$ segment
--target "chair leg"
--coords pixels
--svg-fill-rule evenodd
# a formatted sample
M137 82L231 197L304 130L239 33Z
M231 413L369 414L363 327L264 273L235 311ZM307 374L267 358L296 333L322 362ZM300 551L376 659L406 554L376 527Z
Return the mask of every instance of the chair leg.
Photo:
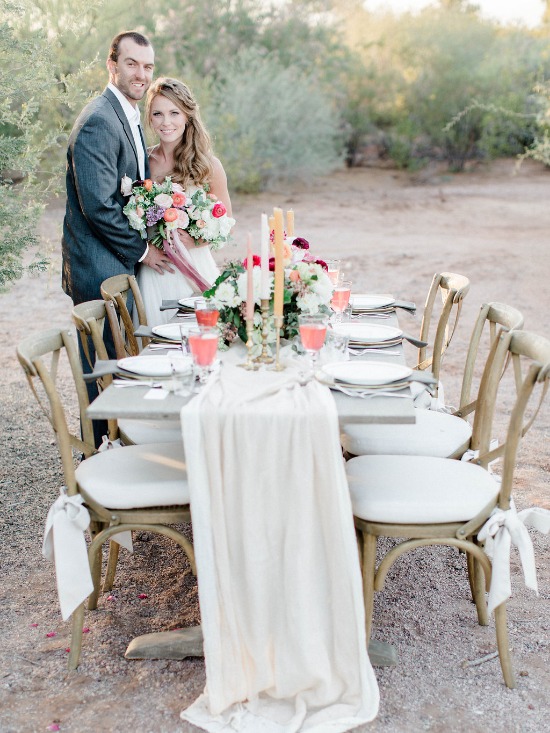
M483 569L479 562L473 557L473 578L470 579L473 587L473 597L476 607L479 625L487 626L489 622L485 592L485 577Z
M365 616L366 640L368 645L371 636L374 599L374 583L376 559L376 550L377 538L373 535L363 533L363 547L362 570Z
M109 544L108 564L102 588L103 593L111 591L113 587L117 564L120 546L117 542L111 540Z
M102 548L100 544L96 551L89 557L91 574L93 585L93 590L89 597L87 606L88 610L95 610L97 607L98 599L100 591L101 579L102 555Z
M72 627L70 651L68 661L68 667L69 671L76 670L78 666L81 652L84 617L84 604L80 604L76 610L72 613Z
M508 631L507 627L506 604L503 603L496 607L494 611L498 653L504 681L507 687L512 689L516 687L515 678L513 671L510 652Z

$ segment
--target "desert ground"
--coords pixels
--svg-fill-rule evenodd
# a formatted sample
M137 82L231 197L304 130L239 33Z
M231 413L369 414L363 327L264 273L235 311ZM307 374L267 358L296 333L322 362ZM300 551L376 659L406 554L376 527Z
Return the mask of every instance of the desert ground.
M100 599L98 610L87 614L81 665L75 673L65 671L71 626L60 619L53 566L40 555L45 516L63 481L52 430L33 398L15 357L15 346L25 335L70 322L71 303L60 287L60 232L64 203L58 199L50 204L42 220L43 250L52 262L47 274L23 279L0 297L2 336L0 344L2 437L0 455L2 593L1 597L0 732L29 733L50 730L84 733L100 731L171 733L199 730L181 721L178 714L200 694L205 684L204 660L164 661L127 661L123 655L129 641L139 634L188 626L199 622L196 582L182 553L163 538L139 532L133 556L122 553L114 591ZM297 233L310 241L312 250L321 257L341 256L357 292L387 292L418 303L418 316L399 315L406 330L418 332L423 302L435 271L461 272L472 280L457 332L442 368L448 403L456 402L469 334L481 303L496 300L516 306L525 315L525 328L550 337L550 206L550 173L536 163L526 163L516 172L514 161L499 161L455 175L433 168L415 176L402 172L369 168L341 171L308 187L296 186L255 196L233 196L237 244L220 252L218 260L242 255L247 231L258 239L261 212L276 206L295 211ZM376 669L381 695L379 715L373 723L355 730L367 733L454 732L538 733L548 729L550 677L550 537L532 533L538 567L539 597L524 587L516 550L512 552L512 597L509 603L509 628L518 688L509 691L503 683L497 658L470 665L496 650L494 625L479 627L470 597L463 556L450 549L424 549L403 558L393 567L383 592L377 595L374 617L374 637L397 647L398 665ZM515 497L519 509L534 505L550 508L550 403L548 399L523 445L518 466Z

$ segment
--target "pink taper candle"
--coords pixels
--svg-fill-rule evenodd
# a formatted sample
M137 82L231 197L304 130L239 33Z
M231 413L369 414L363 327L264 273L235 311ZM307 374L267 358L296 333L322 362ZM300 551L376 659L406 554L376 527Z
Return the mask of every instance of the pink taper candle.
M284 278L283 253L284 228L283 225L283 213L281 208L274 208L274 226L275 272L274 295L274 317L283 317L283 300Z
M254 291L253 268L253 257L251 239L251 234L248 232L247 243L247 290L246 313L246 321L253 321L254 307Z

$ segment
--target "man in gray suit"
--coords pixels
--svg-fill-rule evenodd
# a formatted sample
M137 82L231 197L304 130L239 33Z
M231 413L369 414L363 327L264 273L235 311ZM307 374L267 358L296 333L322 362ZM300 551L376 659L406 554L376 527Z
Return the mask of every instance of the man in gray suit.
M119 33L112 41L107 61L110 82L104 92L85 107L77 119L69 138L66 179L67 199L62 241L62 287L75 304L101 298L100 285L106 278L123 273L134 274L138 265L151 267L161 273L173 270L169 259L155 247L149 247L136 231L130 228L123 210L126 200L121 191L122 178L129 177L132 181L149 177L149 167L137 104L144 96L152 80L154 67L154 51L148 39L136 31ZM110 358L116 357L110 330L106 327L103 334ZM96 445L101 445L101 436L108 431L106 423L94 424ZM96 383L87 385L90 401L97 395ZM81 347L81 354L84 371L89 373L90 367ZM93 346L89 344L91 356L95 358Z
M140 124L140 116L137 102L143 98L152 80L154 65L154 51L148 39L137 32L128 31L119 34L113 39L107 61L110 82L104 92L85 107L76 121L69 139L66 176L67 202L63 228L62 249L63 264L62 285L75 304L99 298L101 282L111 276L123 273L134 274L139 262L160 272L173 270L169 259L155 247L149 247L136 231L131 229L122 210L126 200L121 191L121 180L127 175L132 181L149 177L149 167Z

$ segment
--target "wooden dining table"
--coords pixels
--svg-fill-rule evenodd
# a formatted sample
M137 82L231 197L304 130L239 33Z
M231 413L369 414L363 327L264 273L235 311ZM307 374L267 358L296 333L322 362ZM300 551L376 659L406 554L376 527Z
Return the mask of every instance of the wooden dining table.
M183 407L195 396L183 397L170 392L161 399L145 399L151 388L147 386L136 386L129 388L119 388L110 384L87 409L87 416L92 419L131 419L178 420ZM407 388L399 392L401 396L385 393L361 397L348 395L336 390L331 390L340 427L352 423L387 424L411 424L415 422L415 411L411 392ZM182 659L189 656L198 656L202 654L202 639L200 626L189 629L149 634L133 639L126 652L126 658L155 658ZM404 347L400 344L391 346L385 354L384 350L368 352L350 358L405 365ZM396 664L396 651L390 644L370 640L368 652L371 663L385 666ZM219 354L221 361L235 364L245 361L246 352L243 344L232 346L228 352ZM394 312L382 323L392 326L398 326L398 319ZM379 319L364 317L363 322L380 323ZM162 349L155 349L154 354L165 353ZM152 352L148 346L143 353ZM142 335L148 334L141 328ZM177 322L176 315L172 321Z

